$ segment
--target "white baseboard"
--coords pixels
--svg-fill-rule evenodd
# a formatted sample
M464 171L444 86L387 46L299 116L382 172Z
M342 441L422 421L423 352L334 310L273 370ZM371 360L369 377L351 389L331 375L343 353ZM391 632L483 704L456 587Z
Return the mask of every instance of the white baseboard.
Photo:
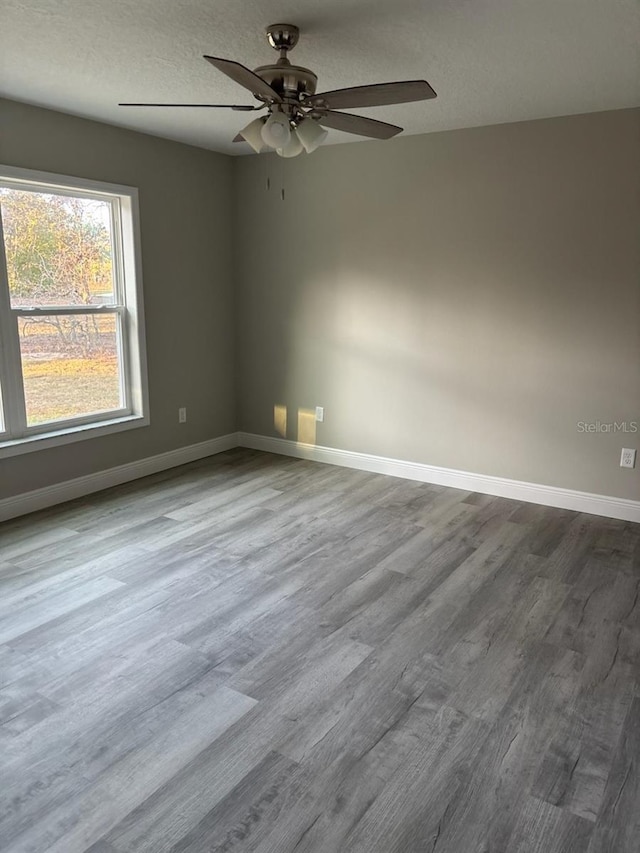
M640 523L640 502L631 500L577 491L568 489L513 480L372 455L301 443L273 437L240 432L238 436L238 443L243 447L409 479L538 504Z
M273 437L240 432L230 434L47 487L0 500L0 521L6 520L74 499L240 446L273 453L440 485L538 504L640 523L640 502L625 499L530 483L356 452L300 443Z
M237 433L232 433L119 466L4 499L0 501L0 521L2 521L39 510L127 482L213 455L238 446Z

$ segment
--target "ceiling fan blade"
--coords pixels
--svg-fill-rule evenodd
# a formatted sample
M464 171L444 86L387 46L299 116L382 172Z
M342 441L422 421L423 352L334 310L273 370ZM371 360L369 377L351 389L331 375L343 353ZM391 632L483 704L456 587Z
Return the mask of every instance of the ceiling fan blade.
M233 61L205 55L204 58L218 69L240 85L257 95L264 97L273 102L281 103L283 98L267 83L252 71L239 63Z
M347 113L329 111L325 112L315 111L311 113L311 117L316 119L322 125L337 130L378 139L388 139L402 132L403 128L387 123Z
M396 104L436 98L436 93L425 80L392 82L339 89L311 96L304 101L304 106L316 106L329 109L357 108Z
M225 108L237 111L251 111L264 108L261 106L239 105L208 104L161 103L119 103L118 106L143 107L173 107L204 108Z

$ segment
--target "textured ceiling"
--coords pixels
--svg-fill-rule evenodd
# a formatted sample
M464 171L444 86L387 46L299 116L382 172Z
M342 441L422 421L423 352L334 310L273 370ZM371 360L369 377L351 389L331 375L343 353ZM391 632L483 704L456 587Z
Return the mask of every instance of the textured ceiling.
M248 145L230 143L235 134L252 117L238 112L118 108L117 101L146 101L252 103L251 96L200 58L205 53L231 58L253 68L277 58L262 35L266 24L283 21L301 26L301 41L291 56L293 62L313 68L319 78L318 91L389 80L426 78L439 94L435 101L354 111L403 126L409 134L619 108L640 105L640 3L636 0L258 0L102 0L2 0L0 14L0 93L5 96L228 153L248 153ZM356 141L362 138L330 131L328 142Z

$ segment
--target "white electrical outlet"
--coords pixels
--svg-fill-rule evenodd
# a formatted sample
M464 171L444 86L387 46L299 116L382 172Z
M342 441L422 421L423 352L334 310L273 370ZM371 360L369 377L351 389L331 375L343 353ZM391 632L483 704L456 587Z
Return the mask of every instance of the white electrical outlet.
M323 422L324 420L324 408L319 406L317 406L315 410L315 418L317 422Z
M620 467L629 468L634 468L636 459L636 450L623 448L621 452Z
M180 407L178 411L178 419L179 423L185 423L187 420L187 412L186 407Z

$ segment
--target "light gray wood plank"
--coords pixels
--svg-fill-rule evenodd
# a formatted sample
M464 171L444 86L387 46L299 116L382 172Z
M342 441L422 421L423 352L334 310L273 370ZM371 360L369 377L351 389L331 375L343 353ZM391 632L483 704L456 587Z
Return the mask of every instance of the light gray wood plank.
M347 837L345 848L354 853L364 853L374 849L384 850L390 853L417 853L434 846L447 821L447 814L460 786L460 776L474 759L486 736L486 729L483 724L443 705L441 713L433 720L417 721L419 738L404 765L399 768Z
M106 577L100 577L88 582L78 584L71 590L65 590L57 591L49 596L44 602L25 603L26 606L13 609L9 615L5 614L0 625L0 643L4 644L28 632L53 620L62 615L70 613L88 602L94 601L123 586L122 582Z
M85 849L97 841L126 815L184 767L204 748L215 740L255 704L254 700L228 688L223 687L207 701L198 703L186 709L178 721L161 732L152 742L124 756L102 773L94 783L88 785L69 802L64 803L47 816L46 822L35 822L6 848L7 853L31 848L60 853Z
M213 838L220 839L214 842L218 850L232 851L245 850L249 844L255 844L262 832L280 817L283 804L282 793L297 768L296 763L273 751L245 776L235 788L209 812L178 842L171 849L171 853L211 853Z
M46 697L32 691L10 686L0 691L0 725L4 733L20 734L59 710L60 706Z
M523 812L541 754L554 736L557 717L568 703L572 702L579 688L582 662L578 654L538 643L530 652L528 666L522 669L512 681L512 688L506 701L501 701L499 710L466 776L462 777L455 797L450 803L446 820L440 825L439 842L443 849L459 850L484 849L511 850L509 840L515 822ZM448 700L456 704L455 692Z
M602 804L616 749L626 717L634 699L636 685L633 669L620 659L619 648L621 629L606 623L594 638L593 648L587 656L582 674L580 691L576 698L557 719L558 732L545 755L532 791L538 798L562 807L587 820L596 821Z
M605 795L588 853L631 853L637 849L640 836L640 698L636 697L629 708L607 784Z
M0 674L0 747L3 757L3 785L0 789L0 848L8 853L363 853L456 853L494 849L518 853L635 853L640 809L636 760L640 693L640 525L283 457L238 449L0 526Z
M203 753L164 789L128 817L108 838L118 849L131 849L139 853L161 853L175 844L219 802L231 792L249 772L273 750L273 746L286 738L296 721L309 712L323 695L347 676L371 651L357 643L346 644L335 642L318 651L291 673L282 674L282 680L272 678L266 688L273 688L276 680L278 690L262 700L241 722L226 733L225 737ZM208 791L206 800L198 796L201 789Z
M72 679L61 678L51 687L60 709L26 732L5 743L3 751L5 782L0 791L0 838L14 837L33 823L35 817L73 799L78 792L121 757L151 739L157 728L179 718L185 706L196 703L217 691L222 685L221 679L210 672L208 661L180 644L156 640L147 642L147 647L131 650L128 657L102 660L99 668L93 665L78 671Z
M509 853L588 853L593 824L572 814L530 797L520 815L508 844ZM597 848L598 853L604 853L604 848Z
M23 527L24 521L19 528L12 532L8 528L0 529L0 560L10 563L36 550L54 545L64 547L63 543L71 541L78 536L77 532L58 524L50 526L42 525L41 529L35 530Z

